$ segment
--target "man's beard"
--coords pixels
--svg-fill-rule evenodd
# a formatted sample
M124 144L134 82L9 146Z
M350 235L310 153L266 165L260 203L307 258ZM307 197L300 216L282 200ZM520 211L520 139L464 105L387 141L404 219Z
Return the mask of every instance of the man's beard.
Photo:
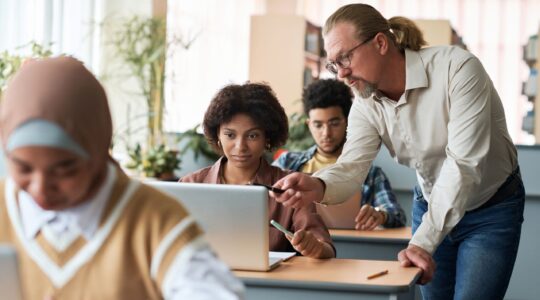
M322 147L318 145L318 150L319 150L323 153L327 155L335 155L341 152L346 140L346 138L342 138L344 139L330 151L324 151Z
M377 91L377 87L376 85L363 80L361 80L364 86L362 90L360 90L356 87L351 87L351 89L356 97L367 98L371 97L372 94Z

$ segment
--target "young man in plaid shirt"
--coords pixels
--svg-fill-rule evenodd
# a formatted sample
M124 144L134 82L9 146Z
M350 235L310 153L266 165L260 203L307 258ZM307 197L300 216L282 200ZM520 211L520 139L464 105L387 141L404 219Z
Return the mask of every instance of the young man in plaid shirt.
M331 79L326 79L315 82L306 88L303 95L304 110L308 117L307 124L316 144L304 152L285 152L272 165L285 169L307 173L313 173L327 166L334 164L341 153L346 137L347 119L352 103L353 96L349 87L339 81ZM361 189L361 207L355 219L356 229L363 230L371 230L380 225L387 227L400 227L405 225L406 219L404 211L398 203L387 178L381 168L372 166Z

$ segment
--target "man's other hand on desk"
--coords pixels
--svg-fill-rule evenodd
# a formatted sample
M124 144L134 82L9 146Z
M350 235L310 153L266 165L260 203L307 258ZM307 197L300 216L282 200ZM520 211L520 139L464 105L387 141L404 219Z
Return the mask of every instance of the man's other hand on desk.
M294 249L304 256L314 258L334 258L335 254L334 249L328 244L318 239L309 231L301 230L297 230L292 238L288 238L292 245Z
M398 259L403 267L416 266L422 270L422 274L418 284L422 285L428 283L432 280L433 276L436 266L434 261L431 255L424 249L414 245L410 244L407 248L400 251L398 255Z
M298 208L309 205L312 202L318 202L322 201L324 194L324 183L319 179L303 173L295 172L284 177L276 182L273 186L287 191L280 194L270 192L270 195L274 197L276 201L287 207Z

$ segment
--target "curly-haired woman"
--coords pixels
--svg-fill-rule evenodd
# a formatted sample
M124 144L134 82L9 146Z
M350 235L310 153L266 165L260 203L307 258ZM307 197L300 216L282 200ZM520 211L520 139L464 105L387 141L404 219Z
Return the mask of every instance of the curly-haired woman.
M268 85L255 83L248 83L241 85L229 85L220 90L212 101L206 112L203 123L204 132L206 137L215 150L224 155L213 165L182 177L179 182L189 182L227 184L246 184L255 182L271 185L289 173L267 163L263 156L265 152L283 145L287 139L288 133L288 124L286 115L274 93ZM328 258L335 257L335 251L329 234L321 218L317 214L313 205L299 209L287 208L270 198L269 205L269 218L277 221L290 231L294 232L294 237L288 240L286 236L274 228L270 227L270 251L295 251L305 256L316 258Z

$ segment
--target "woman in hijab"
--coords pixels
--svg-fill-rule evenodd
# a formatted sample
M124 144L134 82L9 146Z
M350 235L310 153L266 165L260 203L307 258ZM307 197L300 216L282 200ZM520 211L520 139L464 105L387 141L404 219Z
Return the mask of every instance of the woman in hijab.
M187 175L180 179L181 182L190 182L228 184L240 184L259 183L269 185L273 185L276 181L290 173L282 170L267 163L263 156L265 152L283 145L287 139L288 133L288 124L286 115L283 108L269 86L255 83L248 83L243 85L230 85L220 90L212 101L206 112L203 123L205 136L219 153L224 154L214 165ZM316 258L328 258L335 257L335 251L329 233L320 216L316 213L314 205L300 209L286 208L269 197L269 219L275 220L294 233L293 238L288 238L274 227L269 228L270 250L284 252L295 251L305 256Z
M104 90L92 74L77 59L61 57L26 63L9 84L0 107L0 133L9 168L9 177L0 184L0 243L13 244L18 254L24 299L199 299L238 299L244 289L224 264L217 260L200 236L202 231L177 201L127 177L108 155L112 132L112 122Z

